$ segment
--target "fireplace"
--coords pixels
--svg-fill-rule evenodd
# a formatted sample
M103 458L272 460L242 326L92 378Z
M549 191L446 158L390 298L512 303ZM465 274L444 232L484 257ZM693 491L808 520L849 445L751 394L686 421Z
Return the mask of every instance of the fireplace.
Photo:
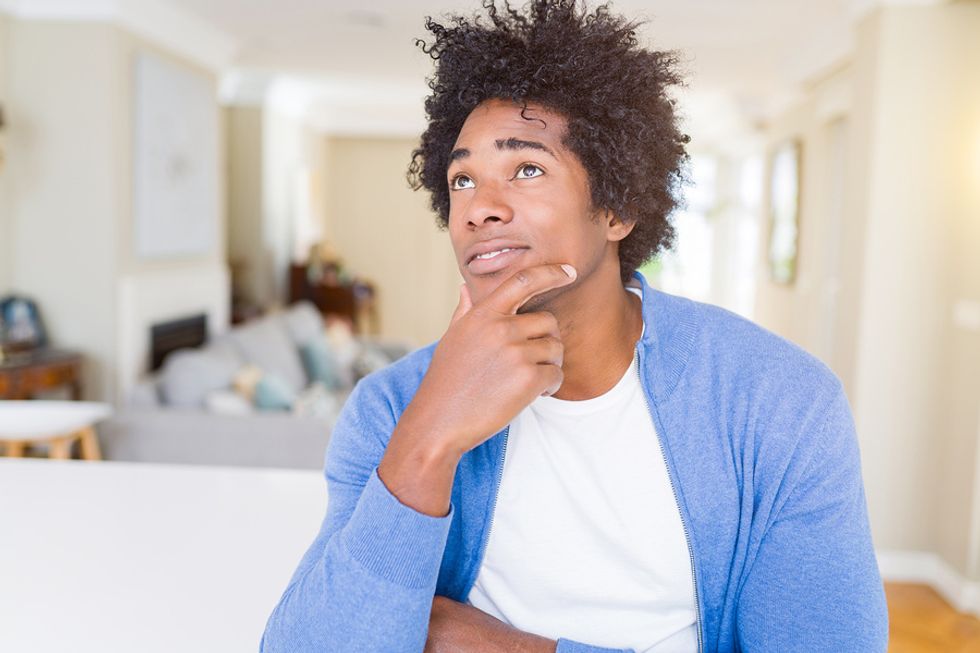
M207 314L201 314L152 325L150 329L150 371L156 371L162 364L167 355L176 350L191 347L197 347L203 345L207 338Z

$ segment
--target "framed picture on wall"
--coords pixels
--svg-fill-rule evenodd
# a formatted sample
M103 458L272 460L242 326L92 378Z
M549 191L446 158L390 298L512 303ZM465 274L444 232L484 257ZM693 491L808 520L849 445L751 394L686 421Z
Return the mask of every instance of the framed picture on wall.
M787 285L794 284L797 270L800 214L801 142L794 139L780 144L773 152L770 169L769 200L770 227L768 253L770 276L774 282Z
M134 248L138 259L162 259L206 255L213 252L218 242L219 205L218 107L214 83L204 74L150 52L141 52L136 56L134 70L134 127L133 152Z

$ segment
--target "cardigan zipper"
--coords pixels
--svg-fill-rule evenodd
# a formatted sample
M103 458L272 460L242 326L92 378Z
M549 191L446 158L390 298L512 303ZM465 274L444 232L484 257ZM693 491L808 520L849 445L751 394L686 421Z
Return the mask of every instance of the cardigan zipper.
M690 560L695 602L698 649L698 653L703 650L699 593L695 568L695 562L688 528L682 511L669 465L661 434L653 419L653 415L642 378L639 349L639 343L636 347L637 365L637 374L641 389L651 422L654 426L657 436L664 464L668 472L668 478L681 521Z

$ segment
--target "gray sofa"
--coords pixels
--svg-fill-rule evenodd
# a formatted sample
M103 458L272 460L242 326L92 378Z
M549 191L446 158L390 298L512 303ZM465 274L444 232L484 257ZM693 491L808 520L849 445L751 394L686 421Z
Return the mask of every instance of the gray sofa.
M325 450L334 422L353 385L361 376L407 353L410 348L406 343L384 342L366 338L351 338L331 342L331 357L335 364L336 381L328 390L324 385L313 386L299 350L313 339L328 341L320 314L312 304L303 301L282 312L274 313L234 328L198 349L178 350L168 356L162 369L142 382L116 415L97 426L104 459L121 461L312 469L322 469ZM302 410L258 411L230 390L234 380L246 364L254 366L275 377L279 384L300 397L311 397Z

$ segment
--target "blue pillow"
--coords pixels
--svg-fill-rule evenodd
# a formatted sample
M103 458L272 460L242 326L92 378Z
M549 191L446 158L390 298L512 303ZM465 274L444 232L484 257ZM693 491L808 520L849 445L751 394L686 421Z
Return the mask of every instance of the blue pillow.
M255 386L253 401L256 408L263 411L286 410L291 410L297 396L282 379L274 375L267 374L262 377Z
M338 372L339 366L338 362L324 341L320 339L314 339L300 347L300 354L304 367L311 382L319 382L327 389L333 391L340 390L344 383Z

